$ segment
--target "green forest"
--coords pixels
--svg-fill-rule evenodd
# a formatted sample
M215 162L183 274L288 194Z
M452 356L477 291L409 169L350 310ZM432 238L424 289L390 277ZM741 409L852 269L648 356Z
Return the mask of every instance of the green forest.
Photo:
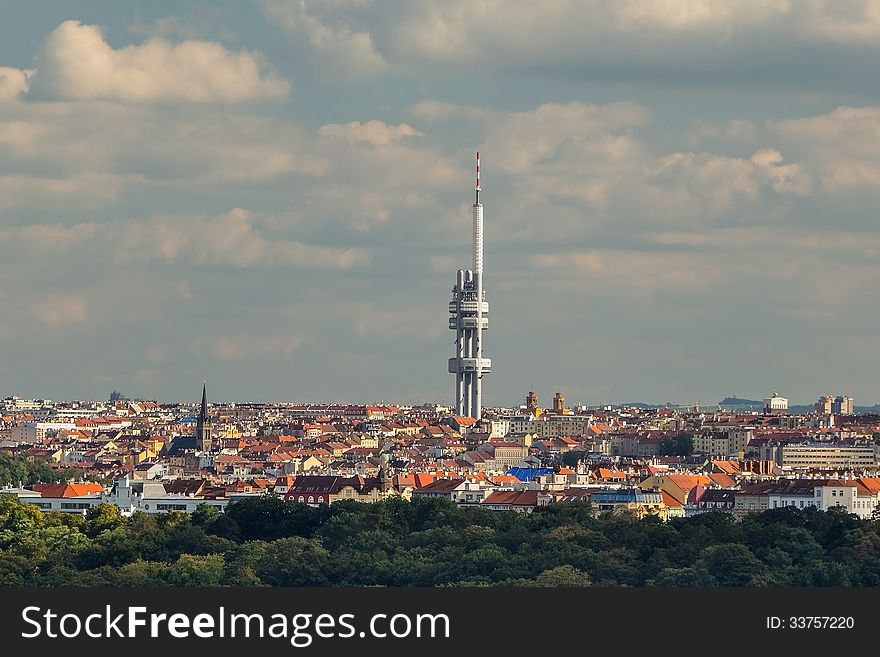
M650 518L639 520L625 514L593 517L583 503L558 503L526 515L459 507L445 500L390 500L373 504L345 501L317 508L266 496L232 503L224 514L205 506L190 516L177 511L154 517L140 512L124 518L115 506L99 506L84 516L41 511L8 495L0 495L0 584L7 586L702 586L871 586L880 584L880 523L841 513L785 508L752 515L740 522L721 512L663 522Z

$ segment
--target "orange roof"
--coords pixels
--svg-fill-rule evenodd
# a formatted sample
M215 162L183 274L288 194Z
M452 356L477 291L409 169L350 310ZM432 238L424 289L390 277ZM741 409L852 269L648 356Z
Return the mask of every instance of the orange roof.
M42 497L49 498L70 498L103 492L103 487L96 483L62 483L58 484L34 484L30 489L40 493Z
M504 474L496 475L491 478L492 483L497 484L513 484L520 483L520 480L516 477L512 475Z
M736 482L732 477L725 473L713 473L708 476L713 482L723 488L732 488L736 486Z
M718 468L721 472L730 475L740 474L740 470L739 466L736 462L725 460L716 460L712 461L712 465Z
M880 478L861 477L855 480L873 493L877 493L880 489Z
M677 474L675 475L665 475L667 479L683 490L687 491L697 485L707 486L713 482L709 477L700 475L687 475Z
M570 474L575 474L575 472L572 468L568 467L560 467L558 473L567 475Z
M666 506L670 508L678 508L683 506L681 502L680 502L670 495L665 491L661 489L660 491L662 496L663 501Z
M627 475L623 472L618 470L612 470L604 468L599 468L597 473L599 478L602 479L621 478L625 479Z

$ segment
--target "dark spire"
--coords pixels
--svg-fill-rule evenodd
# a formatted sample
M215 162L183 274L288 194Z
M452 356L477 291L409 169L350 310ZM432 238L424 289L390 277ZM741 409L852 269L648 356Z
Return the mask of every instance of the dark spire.
M203 383L203 391L201 404L201 408L199 420L204 424L207 420L207 408L206 385L206 380Z
M205 452L209 452L212 447L212 440L211 429L209 421L207 406L206 380L203 385L203 390L200 413L197 420L195 436L197 448Z

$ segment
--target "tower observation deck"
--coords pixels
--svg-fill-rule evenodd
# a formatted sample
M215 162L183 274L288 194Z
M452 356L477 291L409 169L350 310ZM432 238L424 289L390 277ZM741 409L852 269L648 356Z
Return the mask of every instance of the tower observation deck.
M482 332L488 328L489 307L483 288L483 208L480 198L480 154L476 153L476 176L475 199L473 207L473 269L458 270L449 305L449 329L456 331L455 354L448 362L448 371L456 376L456 411L458 415L480 419L482 406L481 382L483 375L491 373L491 359L482 357Z

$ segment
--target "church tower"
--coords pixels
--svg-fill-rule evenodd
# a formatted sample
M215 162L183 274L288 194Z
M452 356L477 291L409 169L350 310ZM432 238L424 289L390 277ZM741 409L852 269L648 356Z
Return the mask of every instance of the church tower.
M554 397L553 404L553 410L555 414L560 415L565 414L565 399L561 392L557 391Z
M534 415L538 408L538 404L539 402L538 397L535 391L529 391L529 392L526 398L526 407L527 411Z
M196 448L204 452L210 452L212 448L212 431L207 411L206 382L203 385L203 391L200 412L197 421L195 437Z

